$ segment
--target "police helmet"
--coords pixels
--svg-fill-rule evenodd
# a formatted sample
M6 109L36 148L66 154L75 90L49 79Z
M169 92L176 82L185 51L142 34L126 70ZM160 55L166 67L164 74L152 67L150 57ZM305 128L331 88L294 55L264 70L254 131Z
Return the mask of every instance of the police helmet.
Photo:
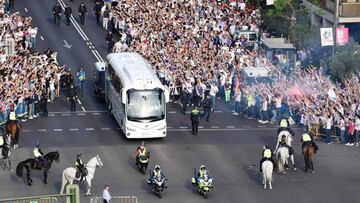
M78 158L81 157L81 153L77 153L77 156Z
M40 142L38 141L37 140L36 147L39 147L40 146Z
M201 165L200 168L200 170L205 170L206 169L205 165Z
M160 170L160 166L158 165L156 165L155 168L155 170Z
M270 148L269 145L265 144L267 145L264 145L264 149L269 149Z

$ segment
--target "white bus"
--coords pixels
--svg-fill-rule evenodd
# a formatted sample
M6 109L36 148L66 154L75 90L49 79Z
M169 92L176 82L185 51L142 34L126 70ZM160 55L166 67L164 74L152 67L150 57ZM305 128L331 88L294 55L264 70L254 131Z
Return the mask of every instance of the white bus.
M114 53L110 54L106 57L107 61L105 75L105 98L111 113L119 125L121 129L127 138L154 138L165 137L167 133L166 114L166 104L169 100L169 92L167 88L163 86L149 63L140 55L136 53L123 52L121 53Z

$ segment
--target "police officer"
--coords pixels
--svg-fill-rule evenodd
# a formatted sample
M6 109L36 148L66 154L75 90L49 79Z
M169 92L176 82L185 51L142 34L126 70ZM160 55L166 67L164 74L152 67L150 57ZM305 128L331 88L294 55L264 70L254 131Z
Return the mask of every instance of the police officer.
M318 148L317 144L313 141L313 137L306 132L303 134L302 135L301 141L302 143L302 149L306 144L310 144L313 145L314 149L314 153L316 153L318 149Z
M204 178L204 175L208 173L207 172L205 165L201 165L199 171L198 171L196 179L200 178Z
M76 102L77 94L73 84L71 84L69 89L68 92L68 100L70 101L71 107L71 111L74 112L76 111Z
M272 156L272 152L268 145L266 145L265 144L264 149L262 153L262 158L260 162L260 172L262 172L262 163L267 160L271 161L274 167L275 167L274 160L273 162Z
M56 24L58 25L60 24L61 12L62 14L61 9L61 5L60 7L59 3L56 3L53 8L52 10L53 16L54 17L53 20L54 24L58 23Z
M33 155L36 161L38 161L38 162L41 168L44 163L43 154L43 153L41 149L40 148L40 142L37 142L37 143L34 149L33 150Z
M80 19L80 23L83 25L84 25L85 19L85 14L87 13L87 9L84 3L82 2L79 7L78 10Z
M76 162L75 164L77 168L80 172L81 174L80 181L83 181L83 178L86 176L85 171L86 169L83 167L85 166L81 159L81 153L78 153L77 155Z
M65 11L64 9L64 14L66 18L66 21L67 25L70 25L70 19L72 12L72 8L68 5L70 4L66 4Z
M43 116L47 116L46 117L48 116L47 103L47 99L48 101L47 95L45 91L43 91L41 97L40 102L40 106Z
M200 117L200 110L199 112L198 107L196 107L191 111L190 118L190 119L192 123L192 134L197 135L199 123Z
M278 130L278 135L281 131L286 130L287 130L293 137L294 133L290 128L290 124L287 118L285 117L283 117L280 121L280 126Z
M150 158L150 152L147 148L146 149L145 142L141 142L141 145L137 148L136 153L136 165L140 164L139 163L139 160L140 156L145 156L149 158Z
M95 6L94 9L93 8L95 14L97 23L99 24L100 22L101 11L102 7L100 2L98 1L97 1Z
M210 116L212 107L212 102L210 98L210 94L209 96L208 94L203 102L204 115L203 113L202 117L206 117L206 121L209 121Z

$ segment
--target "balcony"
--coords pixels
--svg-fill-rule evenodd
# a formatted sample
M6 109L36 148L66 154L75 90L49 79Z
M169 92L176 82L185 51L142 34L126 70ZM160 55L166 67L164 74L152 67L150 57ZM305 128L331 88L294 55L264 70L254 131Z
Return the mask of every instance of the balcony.
M352 1L348 0L345 2L340 3L339 10L339 17L360 17L360 2Z

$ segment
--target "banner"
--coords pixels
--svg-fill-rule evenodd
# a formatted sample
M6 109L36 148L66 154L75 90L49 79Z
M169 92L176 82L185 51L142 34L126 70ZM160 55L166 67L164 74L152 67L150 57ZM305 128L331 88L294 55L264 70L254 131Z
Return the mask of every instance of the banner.
M320 28L321 40L321 45L324 46L332 46L334 45L333 34L332 28Z
M336 28L336 43L339 45L344 45L348 43L349 37L349 29L347 28Z
M266 4L267 6L272 5L274 5L274 1L276 0L266 0Z

